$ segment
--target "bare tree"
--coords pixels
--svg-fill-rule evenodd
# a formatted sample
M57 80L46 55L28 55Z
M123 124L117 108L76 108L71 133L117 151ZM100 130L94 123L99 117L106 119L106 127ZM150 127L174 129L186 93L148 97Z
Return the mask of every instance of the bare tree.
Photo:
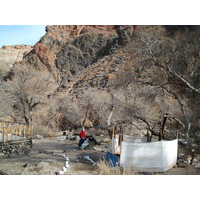
M195 31L187 28L181 30L177 29L176 33L172 36L166 35L165 29L160 26L152 26L147 29L143 29L136 32L135 37L135 42L132 46L131 52L133 53L133 57L137 60L138 68L139 75L142 72L155 69L159 70L160 73L149 74L150 78L146 76L135 78L139 81L152 86L157 86L165 90L167 93L172 95L178 102L184 118L185 128L185 132L186 140L190 139L189 138L189 133L191 125L191 117L188 113L189 104L184 101L185 98L190 99L189 93L200 94L200 67L199 62L200 58L199 54L200 46L200 27L196 27Z
M49 91L50 89L51 91L51 79L48 73L43 72L35 70L32 66L20 66L16 68L14 77L11 81L4 82L4 91L7 97L7 101L9 101L10 107L12 107L14 113L19 117L23 118L27 124L32 123L32 113L37 105L42 104Z

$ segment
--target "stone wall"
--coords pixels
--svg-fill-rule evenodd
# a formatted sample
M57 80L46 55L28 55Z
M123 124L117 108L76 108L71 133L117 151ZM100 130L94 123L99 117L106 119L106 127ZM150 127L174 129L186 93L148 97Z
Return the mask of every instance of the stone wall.
M12 155L15 154L22 155L26 155L30 153L32 146L32 140L27 140L25 141L17 141L4 143L0 143L0 156L3 157L7 157L12 154Z

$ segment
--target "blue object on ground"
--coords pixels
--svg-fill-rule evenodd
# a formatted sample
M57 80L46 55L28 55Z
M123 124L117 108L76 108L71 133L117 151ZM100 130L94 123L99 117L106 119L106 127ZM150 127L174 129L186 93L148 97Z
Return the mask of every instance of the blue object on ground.
M118 167L119 163L118 165L119 161L119 157L109 152L107 152L106 157L106 161L109 166L114 167Z

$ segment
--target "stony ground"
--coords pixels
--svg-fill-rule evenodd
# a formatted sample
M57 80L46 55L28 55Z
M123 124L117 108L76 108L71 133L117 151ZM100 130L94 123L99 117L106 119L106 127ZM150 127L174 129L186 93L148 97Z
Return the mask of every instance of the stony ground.
M5 173L9 175L54 175L58 172L62 172L63 168L66 164L66 160L65 156L69 157L69 168L62 175L98 175L103 173L99 171L99 168L94 163L99 161L106 156L106 152L111 150L111 143L103 143L99 146L97 146L92 150L80 150L77 145L78 141L67 140L63 136L59 137L40 139L33 139L33 147L29 155L13 155L8 158L0 157L0 174ZM199 174L199 169L194 166L182 167L175 166L175 167L171 169L164 173L152 173L152 174L175 175L182 175L193 174L191 175ZM87 158L92 160L85 159Z
M68 175L92 175L99 174L97 166L92 162L99 162L97 161L105 156L107 151L110 151L110 143L104 143L100 146L96 146L94 150L80 150L78 146L78 141L64 140L64 137L56 137L58 138L34 139L33 142L33 147L30 154L25 156L21 155L14 155L7 158L0 158L0 170L10 175L55 175L56 172L62 171L66 161L65 154L69 159L69 169L63 174ZM85 156L90 159L92 160L85 159Z

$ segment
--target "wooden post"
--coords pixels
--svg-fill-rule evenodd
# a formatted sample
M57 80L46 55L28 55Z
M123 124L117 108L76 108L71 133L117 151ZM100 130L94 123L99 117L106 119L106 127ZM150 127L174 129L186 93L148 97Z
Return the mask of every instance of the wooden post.
M119 145L120 147L122 140L123 135L122 137L123 133L122 124L120 127L119 140L118 146Z
M23 137L25 137L25 130L26 126L23 125Z
M15 130L15 137L16 135L15 140L18 135L18 127L16 125Z
M167 118L167 117L165 114L164 117L163 122L159 136L159 140L157 141L160 141L164 139L164 130Z
M178 139L179 132L178 131L179 125L179 121L177 121L176 132L176 139Z
M22 134L22 130L20 124L19 125L19 136L23 135Z
M147 142L150 142L149 131L147 128Z
M28 138L30 138L31 132L31 127L32 126L28 125Z
M31 133L30 137L32 138L33 132L33 125L31 125Z
M4 133L4 126L2 129L2 141L5 142Z
M14 131L15 139L16 141L17 133L17 128L18 127L14 126Z
M30 140L30 146L32 149L32 137Z
M12 142L13 131L13 127L11 126L10 128L11 140Z
M5 141L7 142L8 141L8 137L9 127L6 127L6 136Z
M114 137L116 140L116 134L117 126L115 126L113 130L114 132Z

